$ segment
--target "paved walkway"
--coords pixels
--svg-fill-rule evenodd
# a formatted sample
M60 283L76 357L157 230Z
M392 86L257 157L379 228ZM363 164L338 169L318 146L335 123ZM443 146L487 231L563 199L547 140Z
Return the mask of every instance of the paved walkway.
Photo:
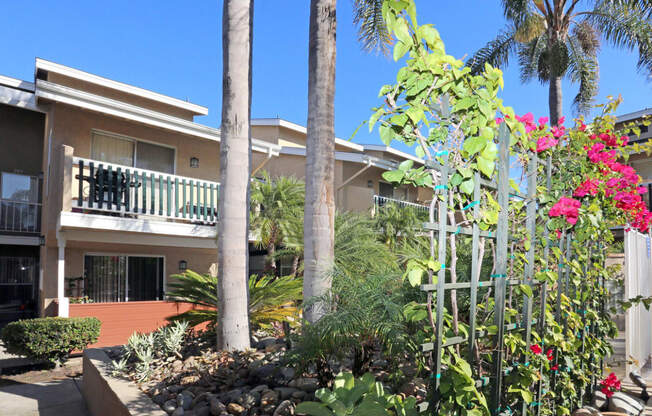
M15 383L0 387L0 416L89 416L80 392L80 379L66 378L64 379L29 384L23 383Z

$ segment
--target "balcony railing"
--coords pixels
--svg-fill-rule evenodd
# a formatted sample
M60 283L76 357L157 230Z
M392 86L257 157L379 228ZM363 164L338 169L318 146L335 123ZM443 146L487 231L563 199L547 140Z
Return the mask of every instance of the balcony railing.
M23 233L40 233L41 204L22 201L16 201L4 199L0 199L0 232Z
M73 188L73 209L93 212L137 217L152 216L167 219L214 224L218 218L217 209L220 183L119 165L83 158L73 157L73 172L75 184Z
M418 213L424 213L426 214L430 211L428 206L406 201L393 198L386 197L378 195L373 195L374 212L378 212L379 209L386 205L391 204L396 205L402 208L410 209L414 210Z

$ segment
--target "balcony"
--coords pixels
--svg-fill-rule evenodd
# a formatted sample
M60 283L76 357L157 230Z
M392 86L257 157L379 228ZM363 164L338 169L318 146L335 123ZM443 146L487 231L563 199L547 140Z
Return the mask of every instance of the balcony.
M0 233L5 234L39 234L41 230L41 224L40 181L37 176L32 176L12 173L2 172L0 176Z
M219 192L219 183L129 167L73 156L73 174L72 211L130 218L144 218L164 221L193 223L207 225L214 225L218 219L217 207Z
M416 203L388 197L377 195L373 195L373 212L374 216L378 211L384 207L392 205L396 206L400 208L414 211L417 216L427 216L429 212L429 206Z

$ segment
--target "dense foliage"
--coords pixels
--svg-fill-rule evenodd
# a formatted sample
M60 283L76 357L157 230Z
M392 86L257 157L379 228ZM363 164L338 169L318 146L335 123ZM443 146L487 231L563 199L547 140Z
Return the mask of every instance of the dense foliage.
M294 322L298 317L297 303L301 300L302 279L289 276L276 278L269 276L259 277L253 274L248 280L249 303L249 317L250 323L253 328L269 327L274 322ZM197 307L181 314L166 318L173 321L186 321L192 326L207 322L212 325L216 324L218 312L217 283L218 278L207 274L202 275L189 270L182 274L171 276L176 280L169 284L171 290L168 294L168 298L173 301L193 304Z
M90 317L78 318L68 318L48 317L46 318L27 319L12 322L3 328L0 337L8 353L20 355L35 360L45 360L55 364L63 363L72 351L85 349L88 345L96 342L99 336L101 323L98 319Z

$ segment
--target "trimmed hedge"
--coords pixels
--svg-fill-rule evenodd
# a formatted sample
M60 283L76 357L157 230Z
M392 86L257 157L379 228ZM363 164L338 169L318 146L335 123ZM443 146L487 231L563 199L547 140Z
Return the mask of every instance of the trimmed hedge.
M57 317L49 317L45 318L27 319L9 323L0 334L0 338L8 352L36 360L46 360L56 364L64 362L73 350L82 350L88 345L96 342L99 336L101 323L97 318L90 317L61 318Z

